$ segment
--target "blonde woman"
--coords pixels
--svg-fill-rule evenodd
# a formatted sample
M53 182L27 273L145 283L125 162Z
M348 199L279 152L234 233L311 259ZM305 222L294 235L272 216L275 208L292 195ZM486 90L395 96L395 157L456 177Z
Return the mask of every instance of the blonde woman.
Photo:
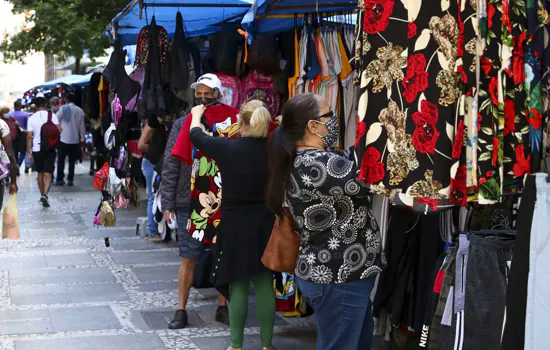
M254 283L257 301L257 311L260 322L262 348L272 349L272 335L275 310L275 297L272 284L272 273L263 266L261 258L270 236L274 221L274 217L265 206L265 191L268 179L268 143L266 138L271 122L271 117L263 102L258 100L250 100L242 106L239 117L241 138L237 139L221 138L214 138L204 133L201 123L201 118L206 108L202 105L193 108L190 138L193 144L205 154L215 160L223 177L222 219L215 249L214 267L212 275L216 288L229 299L229 309L231 344L230 350L239 350L243 347L244 328L248 310L248 295L250 280Z

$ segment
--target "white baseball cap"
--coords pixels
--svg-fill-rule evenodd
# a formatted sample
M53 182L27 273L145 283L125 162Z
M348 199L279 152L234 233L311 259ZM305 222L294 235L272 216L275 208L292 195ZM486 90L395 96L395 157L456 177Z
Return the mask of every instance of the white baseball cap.
M195 83L194 83L190 86L192 89L196 89L199 85L204 85L212 89L218 89L221 93L222 89L222 84L220 80L216 75L210 73L202 75Z

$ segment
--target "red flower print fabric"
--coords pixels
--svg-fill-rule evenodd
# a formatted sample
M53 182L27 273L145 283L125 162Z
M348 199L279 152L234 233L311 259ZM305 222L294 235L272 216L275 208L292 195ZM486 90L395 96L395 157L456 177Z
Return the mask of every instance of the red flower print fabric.
M464 130L465 129L463 120L459 120L459 125L458 125L452 150L452 155L453 159L460 159L461 157L462 152L464 144L464 139L465 135Z
M388 26L389 22L394 6L394 0L365 0L365 7L363 27L366 32L370 34L376 34L385 30Z
M377 183L383 180L385 176L385 165L380 161L381 155L377 149L373 147L368 147L362 163L359 175L359 180L365 183L370 184Z
M412 103L417 97L419 93L425 91L428 86L428 74L425 70L426 66L426 61L423 55L419 54L414 55L410 56L407 62L407 72L402 82L402 84L405 89L403 96L408 103Z
M466 178L467 174L466 165L459 166L456 176L451 180L451 203L460 206L466 206L467 204Z
M357 133L356 157L360 165L358 180L370 184L371 191L388 196L394 205L407 207L422 213L434 212L453 205L450 200L451 168L459 161L452 158L457 120L456 113L464 75L458 72L459 53L465 50L458 48L459 40L458 3L454 0L434 3L426 0L412 1L364 0L359 2L361 10L357 39L359 62L360 90L359 115L364 116Z
M526 174L530 174L531 173L530 166L530 160L531 156L525 157L525 150L524 145L519 145L516 149L516 162L513 167L513 169L515 177L520 177Z
M412 118L416 126L412 136L412 142L417 151L425 154L427 153L434 154L437 141L440 135L436 128L436 125L438 117L438 111L436 105L426 100L422 101L422 110L413 114Z
M504 109L505 107L505 119L504 136L508 136L510 133L514 133L516 131L515 122L515 104L513 100L511 99L506 99Z
M410 39L417 35L417 27L415 23L413 22L409 22L408 25L408 39Z

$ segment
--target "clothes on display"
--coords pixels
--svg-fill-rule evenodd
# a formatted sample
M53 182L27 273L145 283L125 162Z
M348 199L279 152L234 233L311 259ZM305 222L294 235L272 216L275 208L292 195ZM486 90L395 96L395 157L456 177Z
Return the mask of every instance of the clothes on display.
M509 277L506 316L506 322L503 333L501 349L514 349L519 348L529 350L541 349L546 347L548 337L544 327L544 322L550 321L550 313L547 307L547 293L550 274L547 268L550 263L548 251L548 245L550 234L548 222L548 217L550 198L550 173L538 173L527 178L526 185L519 210L521 214L518 218L518 235L515 252Z
M351 26L335 25L331 23L318 25L312 20L313 24L307 24L302 28L301 35L296 28L294 36L294 63L292 73L288 80L288 90L289 98L301 93L313 92L322 96L326 99L333 111L337 112L339 116L340 130L344 131L345 135L341 134L338 141L333 147L349 149L355 142L355 129L357 110L355 97L358 89L354 82L357 74L350 63L350 52L355 52L355 48L350 44L354 43L354 33Z
M468 201L478 200L482 204L498 203L502 194L521 189L523 176L539 169L542 149L543 99L549 87L542 82L543 62L549 54L547 41L542 40L549 24L548 1L528 3L518 1L500 0L440 1L436 4L426 1L416 1L408 7L405 2L389 0L382 1L360 0L360 20L357 27L357 50L361 95L359 101L359 123L357 129L357 157L362 163L359 180L370 184L374 192L388 196L394 204L425 213L447 209L453 206L465 206Z

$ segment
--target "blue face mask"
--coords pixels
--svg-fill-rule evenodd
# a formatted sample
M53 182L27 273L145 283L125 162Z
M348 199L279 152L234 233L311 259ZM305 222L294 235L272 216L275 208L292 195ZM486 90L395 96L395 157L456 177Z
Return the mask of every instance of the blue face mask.
M320 124L325 125L328 131L327 135L324 136L317 133L317 135L321 138L324 143L325 147L328 148L332 146L338 139L338 128L338 121L335 115L331 112L331 119L325 123L315 120L315 122Z

